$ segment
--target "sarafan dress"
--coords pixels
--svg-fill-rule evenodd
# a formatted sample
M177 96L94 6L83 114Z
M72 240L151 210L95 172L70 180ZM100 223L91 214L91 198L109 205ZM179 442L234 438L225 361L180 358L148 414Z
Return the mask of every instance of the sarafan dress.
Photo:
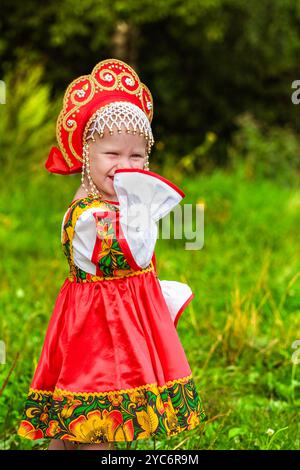
M129 441L174 435L194 428L207 419L201 395L198 391L184 350L177 332L178 319L194 296L189 286L178 281L159 281L156 269L155 246L157 235L157 222L174 208L185 195L178 187L158 174L147 170L120 169L115 171L114 184L118 201L101 200L88 196L72 201L63 217L61 229L61 243L69 264L70 271L59 291L49 322L40 356L27 396L17 434L28 439L52 438L84 443L99 443L111 441ZM143 216L133 217L134 210L142 207ZM145 212L149 216L145 224Z

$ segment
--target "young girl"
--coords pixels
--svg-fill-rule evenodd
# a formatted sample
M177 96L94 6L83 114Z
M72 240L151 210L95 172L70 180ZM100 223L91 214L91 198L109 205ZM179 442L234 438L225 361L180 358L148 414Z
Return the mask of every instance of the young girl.
M157 237L157 221L170 212L186 195L175 185L156 173L150 171L148 158L154 141L150 125L153 114L153 102L151 93L128 64L116 59L108 59L97 64L90 75L81 76L70 84L65 93L64 104L57 121L57 136L59 147L52 148L46 163L48 171L62 174L81 173L81 184L63 217L61 229L61 242L71 270L60 289L48 327L37 367L28 392L18 434L27 439L50 438L49 449L113 449L113 442L131 442L156 436L171 436L185 430L193 429L207 418L195 385L190 367L176 330L178 319L194 295L188 285L175 281L160 281L157 275L154 249Z

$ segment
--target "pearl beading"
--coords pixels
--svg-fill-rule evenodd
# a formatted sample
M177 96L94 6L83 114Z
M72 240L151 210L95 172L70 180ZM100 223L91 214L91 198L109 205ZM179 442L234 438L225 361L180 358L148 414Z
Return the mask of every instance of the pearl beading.
M86 141L90 139L94 140L94 133L97 132L102 138L104 134L104 128L107 127L111 135L113 134L113 127L117 128L118 133L122 133L122 123L125 127L128 134L133 127L133 134L136 134L138 130L140 135L144 135L147 142L147 153L149 154L154 143L154 140L150 123L145 113L137 106L132 103L124 101L116 101L97 110L92 121L89 125L87 132Z

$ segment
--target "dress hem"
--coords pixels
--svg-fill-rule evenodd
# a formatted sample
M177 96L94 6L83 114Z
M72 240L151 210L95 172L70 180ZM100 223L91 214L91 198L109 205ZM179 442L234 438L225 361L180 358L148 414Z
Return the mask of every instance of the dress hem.
M150 434L147 436L138 436L134 439L130 440L116 440L98 441L100 442L92 441L88 441L75 439L53 437L49 436L37 437L31 437L27 435L22 435L17 432L17 435L25 439L33 441L34 440L49 440L54 439L76 443L81 444L102 444L106 443L127 442L135 442L136 440L140 440L144 439L145 440L153 438L161 438L166 437L168 438L173 437L185 431L189 431L194 429L207 421L207 416L204 410L199 414L199 420L196 424L180 429L175 432L167 433L162 433L164 432Z
M196 388L192 375L167 382L163 387L156 384L147 384L143 386L125 390L95 393L91 392L75 393L55 388L53 392L38 390L31 388L28 394L22 418L17 433L21 437L33 440L48 438L65 440L84 443L129 442L140 439L148 439L154 436L173 436L184 430L190 430L206 420L206 414Z

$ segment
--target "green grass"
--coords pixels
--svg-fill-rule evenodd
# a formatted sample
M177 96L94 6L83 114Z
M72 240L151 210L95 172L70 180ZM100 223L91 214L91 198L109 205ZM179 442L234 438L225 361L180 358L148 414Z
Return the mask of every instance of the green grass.
M300 367L292 362L292 343L300 338L300 244L299 237L300 215L300 190L266 180L246 179L242 167L234 173L219 169L210 175L199 175L176 182L187 194L182 203L205 202L204 245L201 250L185 250L184 240L157 240L156 251L159 279L177 280L188 283L195 294L194 300L183 313L178 324L178 333L185 350L208 417L204 425L193 430L183 432L172 438L155 442L151 439L138 441L137 449L219 449L300 449L299 415L300 397ZM60 245L60 228L62 217L80 181L80 175L67 177L49 174L41 168L36 168L31 177L24 174L14 178L11 185L6 174L1 185L1 212L0 241L3 254L0 294L0 338L6 344L6 364L0 364L0 388L4 385L0 399L0 445L2 449L21 449L46 448L47 441L31 441L20 438L16 433L27 390L37 363L47 325L53 308L56 295L68 272L68 266ZM127 444L117 443L119 449L125 448ZM163 174L173 181L171 174Z

